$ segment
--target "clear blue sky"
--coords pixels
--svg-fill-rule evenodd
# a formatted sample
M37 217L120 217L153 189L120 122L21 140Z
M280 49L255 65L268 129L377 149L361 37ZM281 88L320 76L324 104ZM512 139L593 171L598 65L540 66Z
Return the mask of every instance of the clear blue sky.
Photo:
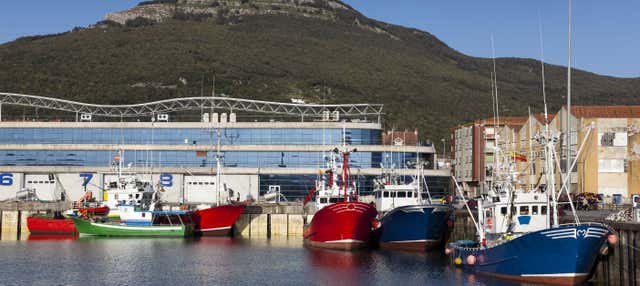
M482 57L490 57L492 53L490 38L493 33L496 57L517 57L540 58L538 26L539 13L542 23L546 62L563 65L567 64L567 0L546 0L526 1L522 0L462 1L395 0L344 0L349 4L369 17L390 23L416 28L432 33L451 47L465 54ZM573 1L573 66L596 73L624 77L640 77L640 1L630 0L603 1L598 0ZM140 1L130 0L64 0L60 1L38 0L22 0L4 2L0 14L0 44L22 36L63 32L77 26L85 26L101 20L106 13L127 9Z

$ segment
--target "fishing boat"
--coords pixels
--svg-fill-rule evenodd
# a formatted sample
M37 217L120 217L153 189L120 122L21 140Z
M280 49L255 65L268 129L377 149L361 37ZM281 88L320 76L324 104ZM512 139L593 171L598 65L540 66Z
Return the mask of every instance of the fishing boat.
M376 222L377 211L373 205L357 201L356 185L350 182L349 155L357 150L348 150L343 142L343 150L334 149L329 164L329 170L327 170L328 183L321 179L317 179L315 188L308 194L305 204L310 200L311 195L316 194L315 205L317 211L308 225L304 228L304 244L309 246L340 250L350 250L370 247L373 226ZM342 155L342 186L338 185L337 167L335 158L338 153Z
M200 235L211 236L225 236L232 235L232 230L235 223L239 217L244 211L247 206L244 204L228 204L194 211L192 216L194 223L194 231Z
M498 143L494 147L494 167L488 192L478 199L477 222L467 204L466 206L477 232L477 239L458 241L449 244L444 252L452 256L454 264L467 268L478 273L495 277L525 282L564 285L574 285L582 283L589 279L597 262L598 256L610 245L617 241L614 231L605 224L580 222L567 187L571 177L560 174L561 181L560 188L556 189L556 165L560 165L556 154L557 144L561 135L550 130L548 123L546 100L545 96L545 130L534 138L542 146L543 154L545 187L539 184L531 189L518 187L518 177L521 172L515 170L514 160L505 154ZM559 224L558 200L563 193L567 195L574 220L571 224ZM572 170L575 166L593 126L588 126L587 132L574 160L567 170ZM452 177L460 196L463 196L455 177Z
M574 224L560 225L556 223L550 223L550 217L557 217L556 203L550 202L546 193L537 191L523 192L512 192L506 191L498 194L492 194L478 201L479 221L477 225L480 234L477 241L458 241L450 244L446 251L453 256L455 264L463 266L479 273L495 277L534 283L565 285L575 285L586 281L591 274L602 248L606 246L609 236L613 235L613 231L608 226L598 223L582 223L578 221Z
M379 246L382 248L412 251L424 251L443 246L453 225L452 213L453 209L451 205L439 203L434 203L428 188L423 191L421 181L425 178L421 175L422 166L419 166L419 175L414 176L410 183L399 183L398 179L388 174L377 180L374 195L377 209L382 216L380 220L380 226L377 232Z
M122 219L120 211L124 210L118 206L133 206L140 210L148 210L152 204L159 200L159 194L150 181L144 180L139 176L133 172L129 172L123 167L124 162L123 153L120 149L112 162L112 166L115 166L116 176L104 184L103 199L103 206L111 209L108 215L109 219L115 220Z
M377 209L382 216L380 220L380 227L377 231L379 238L379 246L383 248L416 251L423 251L443 246L450 229L453 225L453 219L452 215L453 209L450 205L436 202L432 198L422 174L423 164L417 162L418 175L414 176L409 183L400 183L398 177L389 173L384 175L381 179L376 180L376 188L374 194Z
M46 215L39 215L31 216L27 218L27 226L31 234L42 235L52 235L50 234L59 235L71 235L77 233L77 231L72 220L66 218L59 212L54 212L53 215L48 216Z
M151 211L147 213L153 217L151 225L133 225L114 221L106 222L102 222L74 217L72 219L76 228L81 236L99 236L122 237L185 237L191 235L192 231L191 222L183 219L191 217L185 212L173 212Z
M217 139L216 167L215 200L214 205L203 209L195 210L192 214L192 219L194 223L194 232L199 235L210 236L232 236L235 223L240 216L244 211L246 207L246 203L235 202L230 199L234 196L228 194L231 192L223 182L223 168L224 157L221 152L221 134L220 129L216 129Z

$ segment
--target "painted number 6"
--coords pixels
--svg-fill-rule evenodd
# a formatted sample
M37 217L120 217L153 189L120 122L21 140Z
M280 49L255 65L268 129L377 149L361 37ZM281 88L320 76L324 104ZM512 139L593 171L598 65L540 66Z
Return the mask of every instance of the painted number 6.
M0 186L12 186L13 184L13 174L9 173L1 173L0 176Z

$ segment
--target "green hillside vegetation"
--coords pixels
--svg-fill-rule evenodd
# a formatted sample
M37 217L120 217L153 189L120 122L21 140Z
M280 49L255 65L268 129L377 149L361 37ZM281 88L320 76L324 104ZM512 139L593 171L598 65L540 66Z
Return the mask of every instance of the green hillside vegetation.
M92 103L113 104L138 103L177 97L200 96L205 81L204 93L209 96L212 75L215 70L217 91L233 97L288 102L290 98L303 98L309 103L381 103L385 105L385 126L389 129L419 128L423 138L448 138L449 129L458 124L490 116L492 112L490 73L492 69L491 60L466 56L453 50L428 33L375 21L354 12L337 11L337 20L327 20L291 15L204 15L177 13L173 19L160 23L140 18L126 24L104 23L89 29L79 29L58 35L27 37L0 46L0 91L55 97ZM528 106L541 111L541 82L539 61L526 59L502 58L497 60L498 86L502 115L526 115ZM640 79L625 79L603 76L577 70L573 74L572 92L574 104L640 104ZM547 92L552 111L557 110L565 100L566 68L547 64ZM19 116L23 109L3 107L3 116ZM376 32L363 28L363 23L380 28L387 32Z

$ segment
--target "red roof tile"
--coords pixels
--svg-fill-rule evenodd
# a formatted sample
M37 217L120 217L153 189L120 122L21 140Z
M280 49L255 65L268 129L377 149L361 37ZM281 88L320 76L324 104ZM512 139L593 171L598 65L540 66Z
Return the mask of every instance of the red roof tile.
M640 118L640 105L626 106L620 105L618 106L572 106L571 113L578 118Z

